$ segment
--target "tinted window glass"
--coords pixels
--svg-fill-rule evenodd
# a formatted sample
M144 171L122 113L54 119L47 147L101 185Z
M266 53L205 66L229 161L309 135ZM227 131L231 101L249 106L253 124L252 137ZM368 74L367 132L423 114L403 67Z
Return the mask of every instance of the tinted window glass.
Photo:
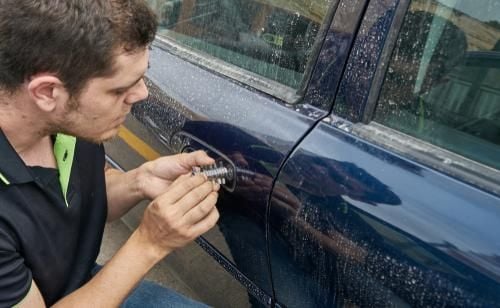
M160 17L160 34L192 48L209 54L225 61L262 76L279 82L293 88L298 88L302 80L303 75L321 24L326 15L329 4L333 0L171 0L147 0Z
M469 1L465 0L418 0L411 3L409 11L406 16L388 67L375 119L384 124L500 170L500 0Z

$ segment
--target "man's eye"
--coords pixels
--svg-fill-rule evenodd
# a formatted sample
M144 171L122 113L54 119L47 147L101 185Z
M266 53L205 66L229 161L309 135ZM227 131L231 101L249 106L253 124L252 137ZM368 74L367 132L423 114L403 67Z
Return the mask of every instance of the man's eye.
M128 90L126 89L117 89L119 90L115 90L113 93L118 96L122 95Z

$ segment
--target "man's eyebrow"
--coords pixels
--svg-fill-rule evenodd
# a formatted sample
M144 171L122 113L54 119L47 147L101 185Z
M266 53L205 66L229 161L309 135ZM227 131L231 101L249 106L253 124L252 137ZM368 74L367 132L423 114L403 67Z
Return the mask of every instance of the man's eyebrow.
M114 89L111 91L124 90L131 88L135 85L141 80L143 79L145 75L141 75L138 79L129 85L128 86L120 87Z

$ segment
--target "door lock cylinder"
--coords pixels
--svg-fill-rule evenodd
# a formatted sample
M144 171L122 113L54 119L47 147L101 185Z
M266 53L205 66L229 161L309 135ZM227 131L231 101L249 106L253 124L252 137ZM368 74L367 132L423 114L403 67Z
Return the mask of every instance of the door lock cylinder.
M215 164L207 166L201 166L193 167L192 171L192 175L200 174L204 174L210 180L221 185L225 185L229 182L233 180L234 177L232 169L224 166L223 162L219 162L219 164Z

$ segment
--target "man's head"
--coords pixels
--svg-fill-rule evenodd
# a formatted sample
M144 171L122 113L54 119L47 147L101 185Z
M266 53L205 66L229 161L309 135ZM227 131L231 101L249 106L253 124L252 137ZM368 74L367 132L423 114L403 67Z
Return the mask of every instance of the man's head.
M37 126L40 134L67 133L98 142L114 137L133 103L146 98L148 94L143 77L148 66L149 52L148 48L154 38L157 25L156 17L143 0L0 0L0 94L4 96L2 101L8 101L17 108L23 108L23 113L33 115L30 125Z
M70 94L76 95L90 78L112 75L116 54L122 51L132 52L145 48L153 41L156 29L156 18L143 0L0 0L0 88L13 93L30 77L39 73L53 73L62 81Z

